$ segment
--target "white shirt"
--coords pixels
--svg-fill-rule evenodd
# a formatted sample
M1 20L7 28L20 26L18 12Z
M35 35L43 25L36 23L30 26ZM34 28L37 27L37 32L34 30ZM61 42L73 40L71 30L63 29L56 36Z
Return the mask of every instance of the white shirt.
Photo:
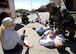
M4 35L4 40L3 47L5 50L9 50L14 48L15 47L17 43L20 39L16 31L14 30L5 30Z
M46 39L44 39L40 40L40 45L45 46L54 46L54 43L53 38L49 38L49 36L47 36Z
M40 16L38 15L36 15L34 19L36 20L34 21L39 21L40 20Z
M62 34L58 34L60 35L57 35L51 38L50 39L48 35L46 38L47 39L44 39L40 40L40 45L45 46L54 46L54 41L58 39L63 40L61 41L65 42L65 39L63 35Z

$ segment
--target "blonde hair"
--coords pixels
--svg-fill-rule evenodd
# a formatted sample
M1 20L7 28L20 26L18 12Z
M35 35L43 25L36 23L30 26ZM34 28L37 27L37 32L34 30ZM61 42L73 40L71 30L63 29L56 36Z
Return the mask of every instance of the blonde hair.
M4 38L4 33L5 27L7 27L11 21L12 21L14 20L10 18L12 17L7 17L2 20L2 24L0 28L0 42L3 43L3 38L4 40L3 36Z

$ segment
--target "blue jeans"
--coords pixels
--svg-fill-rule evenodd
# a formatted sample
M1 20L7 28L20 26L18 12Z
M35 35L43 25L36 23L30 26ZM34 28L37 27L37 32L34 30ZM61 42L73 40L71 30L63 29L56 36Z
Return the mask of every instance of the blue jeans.
M22 52L23 48L23 46L21 46L18 42L14 49L6 50L3 49L4 53L5 54L20 54ZM23 41L24 41L25 36L23 35L20 36Z
M45 29L41 28L40 28L37 32L39 36L42 36L43 35L45 31L52 29L50 28Z

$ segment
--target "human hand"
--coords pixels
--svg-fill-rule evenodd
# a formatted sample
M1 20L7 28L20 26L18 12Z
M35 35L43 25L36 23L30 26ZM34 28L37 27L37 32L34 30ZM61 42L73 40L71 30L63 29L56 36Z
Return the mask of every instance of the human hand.
M30 48L31 48L35 47L32 45L27 46Z

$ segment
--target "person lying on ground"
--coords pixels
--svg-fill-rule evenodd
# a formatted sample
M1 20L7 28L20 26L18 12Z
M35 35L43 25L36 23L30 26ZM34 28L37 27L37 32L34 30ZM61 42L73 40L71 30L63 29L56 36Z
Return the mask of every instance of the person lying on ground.
M50 26L46 26L48 25L45 23L44 24L44 28L42 28L42 27L37 29L33 27L32 29L37 31L35 32L37 32L39 36L42 36L43 35L45 31L50 30L51 30Z
M40 20L40 21L41 22L39 23L44 25L45 23L48 24L50 22L46 19L41 20L43 19Z
M39 15L37 10L36 12L35 19L34 17L35 22L39 22L41 20Z
M52 30L49 31L45 34L39 39L39 44L43 46L48 46L46 47L51 46L55 46L56 47L63 46L65 42L64 36L62 34L58 34L56 33Z
M39 44L45 47L52 47L57 48L58 52L61 53L66 54L67 53L65 49L65 40L63 34L60 32L56 32L56 34L53 30L49 30L47 33L46 31L44 35L43 33L43 35L39 40Z

